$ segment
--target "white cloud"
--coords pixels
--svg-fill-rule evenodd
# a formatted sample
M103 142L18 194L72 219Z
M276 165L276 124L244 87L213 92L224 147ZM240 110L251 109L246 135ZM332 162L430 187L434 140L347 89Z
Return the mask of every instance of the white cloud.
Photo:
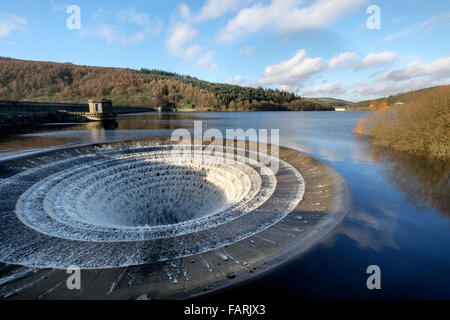
M100 37L104 39L106 42L110 44L114 42L118 38L117 33L118 35L118 31L115 27L107 25L102 25L95 31L95 35ZM86 32L86 30L84 34L89 34Z
M193 27L189 22L178 22L171 28L169 37L166 42L166 45L170 54L180 58L187 62L195 61L195 65L199 67L207 67L211 70L216 70L217 66L213 61L213 57L215 52L206 48L196 44L192 44L192 40L198 35L198 30Z
M328 61L328 69L343 68L351 68L355 67L358 69L366 68L377 65L384 65L388 64L392 62L397 58L397 54L394 52L385 51L387 52L374 53L370 53L362 59L354 52L344 52L334 56Z
M395 52L385 51L386 52L376 53L372 53L368 54L365 58L364 57L358 66L358 68L365 68L370 67L376 65L383 65L388 64L392 62L397 58L397 54Z
M336 0L332 1L326 0L315 0L307 7L300 8L301 0L272 0L270 5L257 4L249 8L242 9L234 18L229 21L226 27L219 32L218 41L231 41L239 37L246 36L266 28L272 27L276 30L282 33L291 33L306 29L313 29L325 27L341 17L350 13L355 10L367 0Z
M130 8L120 11L116 16L116 18L119 23L129 24L133 24L146 28L151 26L151 21L148 15L144 13L137 12L135 8Z
M208 67L208 70L213 71L218 70L219 67L218 66L216 63L213 64Z
M0 38L2 38L6 37L10 35L12 31L17 30L24 31L25 29L25 25L27 24L27 20L24 18L13 14L7 13L0 13Z
M197 59L196 64L197 66L206 67L212 67L214 63L213 62L213 57L215 54L215 52L213 51L205 51L201 53Z
M106 23L100 24L92 28L83 28L80 33L82 36L91 35L102 38L109 44L117 43L123 45L136 44L144 41L153 35L157 35L161 32L162 24L159 20L152 20L147 14L136 11L133 7L128 9L122 10L117 13L114 18L115 24L110 24ZM94 15L96 16L109 14L101 9ZM133 32L125 32L125 25L127 29L134 28Z
M242 76L238 75L233 78L228 79L227 83L235 85L240 85L245 83L245 81Z
M402 37L405 37L412 34L425 33L434 29L444 22L450 19L450 12L446 12L432 17L424 21L414 24L398 32L389 35L385 37L385 40L390 41L395 40Z
M180 56L181 57L187 62L189 62L193 60L199 56L202 53L203 49L201 46L197 45L192 45L181 51Z
M335 56L329 60L328 64L328 68L332 69L338 67L344 68L349 67L353 64L350 63L353 62L360 57L354 52L344 52L340 54Z
M323 62L322 58L308 58L306 50L298 50L294 57L289 60L276 65L267 66L259 81L260 85L283 85L290 86L302 83L311 76L323 70Z
M229 12L235 11L239 9L245 2L249 2L251 1L233 0L207 0L203 7L200 10L200 11L194 18L196 22L203 22L212 19L217 18Z
M239 49L236 53L237 56L243 57L247 57L253 55L254 51L254 48L251 46L246 46L246 47Z
M50 3L52 7L53 11L62 11L66 12L67 7L71 4L65 3L59 3L54 0L50 0Z
M404 68L390 71L384 73L378 78L381 80L392 80L396 81L401 80L407 80L417 78L427 77L431 80L438 80L450 78L450 57L437 59L430 63L426 64L419 60L414 61Z
M431 81L428 79L424 78L420 79L397 81L384 81L362 82L355 83L350 86L354 88L352 92L356 95L364 99L383 97L405 92L412 91L435 86L448 84L448 81L443 80L439 80Z
M298 90L297 86L281 85L280 88L281 91L292 93L297 93L298 91Z
M408 91L416 90L434 86L448 84L450 79L450 57L446 57L435 60L429 63L424 63L420 60L414 61L405 67L400 69L388 71L382 74L373 81L369 82L358 82L351 85L354 88L352 93L365 97L373 97L386 96Z
M255 0L206 0L206 1L199 11L196 13L192 12L189 6L185 4L179 5L176 10L176 15L184 21L193 24L197 24L205 22L219 17L230 12L238 11L240 8Z
M175 56L182 55L188 49L183 49L184 45L190 41L198 35L198 31L189 24L185 23L179 22L172 27L170 31L170 37L167 39L166 44L170 53Z
M435 86L448 84L450 80L450 57L443 57L427 63L416 60L402 68L389 70L367 80L359 81L344 85L341 81L330 82L308 87L302 89L299 94L312 97L327 97L345 96L351 100L363 100L382 97L419 89ZM368 55L363 59L358 58L353 52L344 52L333 57L325 65L321 58L309 58L305 50L299 50L293 58L276 65L268 66L258 82L259 85L278 85L285 90L298 92L310 77L328 68L328 72L338 66L353 67L357 70L363 66L370 66L392 62L396 58L396 54L392 52L372 53Z
M345 85L340 81L330 82L308 87L301 90L301 94L306 96L317 97L330 96L328 97L345 96L351 100L376 98L429 87L448 84L450 80L450 57L443 57L427 63L418 60L414 61L402 68L394 69L381 73L377 77L372 76L369 80L359 81ZM328 72L340 66L357 69L377 65L384 65L395 60L397 55L393 52L370 53L362 60L354 52L346 52L336 55L325 64L321 57L310 58L305 50L299 50L292 58L275 65L267 66L257 84L270 86L277 85L286 90L298 92L312 76L328 69Z
M345 89L340 81L338 81L331 83L327 83L320 85L303 89L302 91L303 95L314 97L322 97L326 96L326 97L330 96L332 97L340 95L344 93Z
M198 13L193 13L187 4L180 4L172 17L172 24L174 25L170 30L168 39L166 41L166 45L170 53L174 56L180 57L186 62L195 60L195 66L208 67L209 70L217 70L218 66L214 63L213 58L215 51L209 49L194 43L192 43L199 33L195 26L208 20L216 18L231 11L237 10L244 4L253 0L240 1L238 0L207 0Z

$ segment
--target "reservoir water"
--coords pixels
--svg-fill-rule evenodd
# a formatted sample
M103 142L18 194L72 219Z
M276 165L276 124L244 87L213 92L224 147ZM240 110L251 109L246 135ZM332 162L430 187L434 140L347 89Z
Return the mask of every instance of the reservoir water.
M450 299L450 162L428 160L375 148L368 139L353 135L352 130L364 112L258 112L254 113L214 113L164 114L152 113L124 115L109 123L63 124L45 125L0 137L0 161L31 153L68 146L169 136L173 129L182 128L192 129L195 120L202 120L205 128L218 128L224 132L228 128L280 129L280 144L312 155L323 160L338 170L348 183L352 200L352 208L343 222L326 238L300 257L288 262L276 270L251 281L213 294L210 299L241 297L271 299L310 299L345 298L370 299L406 298ZM381 290L367 290L366 281L369 276L366 272L367 266L376 265L381 268Z

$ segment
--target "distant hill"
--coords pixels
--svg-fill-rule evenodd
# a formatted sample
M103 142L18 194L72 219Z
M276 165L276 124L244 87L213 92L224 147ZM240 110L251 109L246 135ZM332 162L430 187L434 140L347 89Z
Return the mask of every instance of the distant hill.
M417 90L390 96L388 97L371 100L363 101L356 103L352 104L350 107L351 110L372 110L383 103L387 103L387 106L394 107L398 107L403 105L407 105L413 102L417 101L421 99L432 91L438 88L444 88L444 90L450 90L450 85L443 86L433 87Z
M340 99L330 98L325 97L323 98L305 98L305 99L331 106L332 107L348 107L353 105L354 103Z
M159 107L173 107L203 111L228 111L287 110L303 111L316 110L332 110L333 108L326 104L301 98L293 93L278 90L244 87L226 84L212 83L195 78L159 70L112 68L89 66L80 66L69 63L63 63L28 61L9 58L0 58L0 100L49 102L86 103L88 98L103 98L112 99L115 105L144 107L148 108Z

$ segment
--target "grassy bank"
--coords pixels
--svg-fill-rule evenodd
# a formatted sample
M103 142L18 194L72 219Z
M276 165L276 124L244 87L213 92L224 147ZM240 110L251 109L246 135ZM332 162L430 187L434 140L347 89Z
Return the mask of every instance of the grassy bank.
M355 133L370 136L373 140L374 145L382 147L389 148L399 151L433 158L450 159L450 87L442 87L434 88L418 99L400 106L393 106L389 105L388 100L381 101L374 112L359 121L358 125L355 129Z

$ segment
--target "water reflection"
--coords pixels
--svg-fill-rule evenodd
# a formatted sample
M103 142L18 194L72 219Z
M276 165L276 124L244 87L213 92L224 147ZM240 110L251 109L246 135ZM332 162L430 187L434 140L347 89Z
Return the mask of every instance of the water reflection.
M379 264L383 271L383 290L378 294L384 298L395 297L410 298L450 298L450 286L448 274L450 267L450 257L447 253L450 242L449 183L450 163L423 159L374 147L368 139L361 138L351 133L357 122L365 113L357 112L336 113L332 112L291 113L277 112L257 112L253 113L226 113L166 114L152 113L119 116L112 124L98 123L46 125L9 137L0 137L0 160L6 154L16 155L32 150L40 150L67 145L141 139L171 135L171 130L182 128L192 129L195 120L204 120L208 128L217 128L223 132L228 128L269 128L280 129L280 144L306 152L326 161L343 175L349 186L353 203L353 209L330 237L307 255L263 279L253 282L247 289L231 290L230 297L234 298L241 293L243 297L260 293L265 296L269 293L277 298L293 298L304 297L325 298L362 297L373 298L373 292L369 292L365 286L367 265Z
M108 130L113 130L118 128L118 122L114 120L105 120L107 121L90 122L87 124L86 125L86 129L91 130L101 130L99 129Z
M105 121L82 123L54 123L12 130L11 132L5 132L0 135L0 160L9 158L42 150L49 150L55 148L79 144L98 143L113 141L140 139L165 136L170 135L170 131L180 128L192 128L194 120L205 120L209 118L188 114L169 114L153 112L147 113L123 115L111 121Z
M281 144L312 154L328 161L344 174L348 180L352 179L353 172L358 172L355 178L359 181L365 179L369 181L380 174L372 171L375 165L384 176L386 181L407 196L405 200L416 205L428 206L448 214L450 189L449 180L450 162L427 160L374 147L367 139L353 135L351 131L361 114L357 112L353 113L284 113L277 112L257 113L166 113L150 112L137 114L122 115L112 121L63 124L48 124L25 130L19 134L0 137L0 159L10 155L69 145L135 139L142 139L171 134L172 130L183 128L192 129L195 120L204 120L206 125L220 129L224 134L226 128L280 128Z
M420 206L432 207L450 216L450 182L450 161L435 160L431 159L412 156L408 154L401 153L382 148L377 147L367 142L365 138L357 139L358 146L364 149L376 163L382 164L381 170L388 181L392 184L400 191L406 195L406 201L415 205Z
M181 128L188 128L193 126L193 121L200 120L210 120L210 118L203 117L190 114L170 113L146 113L144 114L137 114L125 116L118 118L118 130L149 130L147 129L156 130L173 130Z

